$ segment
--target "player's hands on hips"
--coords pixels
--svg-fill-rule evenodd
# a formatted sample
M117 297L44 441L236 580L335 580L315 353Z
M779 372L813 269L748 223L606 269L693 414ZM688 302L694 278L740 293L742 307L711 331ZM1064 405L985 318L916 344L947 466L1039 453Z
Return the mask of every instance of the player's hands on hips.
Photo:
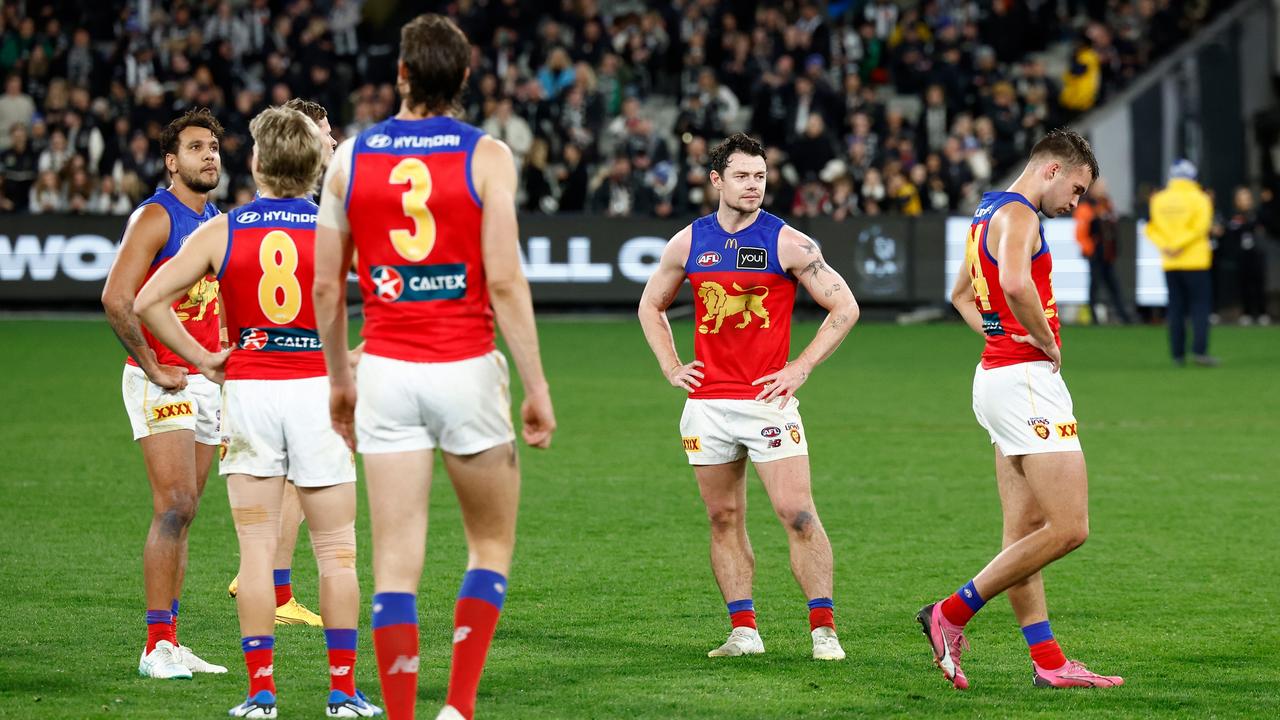
M1061 350L1055 342L1045 344L1038 341L1032 336L1028 335L1012 335L1011 338L1016 342L1032 345L1043 352L1048 355L1052 363L1052 372L1056 373L1059 372L1061 365Z
M695 360L687 364L674 366L666 375L672 386L692 392L696 388L701 386L701 381L706 376L696 368L704 367L703 361Z
M523 438L528 445L535 448L545 449L549 447L556 424L549 389L543 389L526 395L521 405L522 429Z
M334 383L331 377L330 407L331 423L333 428L342 438L351 451L355 452L356 447L354 427L354 413L356 402L356 386L349 378L344 382Z
M156 385L168 391L177 391L185 389L187 385L187 369L182 367L169 365L157 364L147 375L149 380Z
M226 365L228 358L232 351L232 348L225 348L216 353L206 353L206 357L202 361L197 367L197 371L202 375L212 381L220 385L225 381Z
M762 385L763 387L755 399L768 403L780 397L779 409L783 409L796 392L806 381L810 372L809 368L798 363L788 363L779 371L754 380L752 385Z

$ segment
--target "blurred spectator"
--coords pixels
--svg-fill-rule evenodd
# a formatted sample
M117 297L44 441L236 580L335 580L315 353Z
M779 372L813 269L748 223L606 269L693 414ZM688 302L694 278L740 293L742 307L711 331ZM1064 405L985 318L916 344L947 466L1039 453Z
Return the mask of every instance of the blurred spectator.
M55 171L41 171L35 184L31 189L28 207L31 214L44 214L62 212L67 211L67 199L62 189L60 179Z
M31 123L36 111L36 107L32 97L23 92L22 77L17 74L10 74L6 79L4 95L0 96L0 150L8 149L11 139L10 129L16 125L26 126Z
M1100 58L1094 50L1088 37L1081 35L1077 40L1072 52L1070 63L1065 74L1059 102L1063 108L1075 112L1082 112L1092 109L1098 98L1102 79Z
M515 157L518 169L523 165L525 156L530 150L534 142L533 135L527 122L519 116L514 114L512 101L508 98L503 98L497 105L492 115L484 122L482 129L491 136L506 143L511 149Z
M1151 196L1147 236L1161 251L1168 290L1168 324L1171 355L1174 363L1180 366L1185 364L1186 344L1186 321L1190 319L1193 331L1192 360L1199 365L1214 366L1218 360L1208 355L1209 317L1212 301L1210 230L1213 214L1212 201L1196 181L1197 169L1190 161L1182 159L1172 165L1168 186Z
M1264 243L1267 234L1256 210L1252 191L1248 187L1240 186L1234 192L1232 213L1225 223L1225 232L1220 241L1225 254L1231 257L1236 270L1235 276L1223 280L1238 287L1242 311L1239 319L1240 325L1269 325L1271 321L1267 308L1266 287L1267 258Z
M108 215L129 215L133 209L133 203L129 196L117 184L114 178L110 174L101 178L98 189L93 195L88 203L87 212L91 214Z
M1105 288L1110 299L1109 309L1124 324L1130 324L1132 320L1125 297L1120 287L1115 268L1119 239L1119 221L1113 203L1109 195L1105 178L1100 178L1095 181L1077 207L1074 216L1076 227L1075 235L1082 254L1089 262L1090 273L1088 303L1091 318L1094 323L1100 324L1108 318L1104 313L1107 307L1102 304L1101 291Z
M555 175L559 183L560 193L558 207L559 211L569 213L583 212L586 208L589 181L589 177L581 149L576 145L569 143L563 148L563 161L557 169Z
M3 173L9 199L14 203L15 211L20 212L27 210L31 190L38 173L38 156L30 144L26 125L17 124L11 127L8 134L10 139L8 147L0 156L3 160Z
M657 202L651 190L643 185L632 171L631 163L626 156L619 156L601 179L591 197L590 208L591 212L614 217L624 217L650 214Z

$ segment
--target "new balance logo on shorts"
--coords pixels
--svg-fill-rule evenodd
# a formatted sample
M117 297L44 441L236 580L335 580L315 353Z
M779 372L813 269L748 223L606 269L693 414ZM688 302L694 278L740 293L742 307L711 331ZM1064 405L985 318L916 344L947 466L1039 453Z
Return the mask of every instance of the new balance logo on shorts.
M404 673L417 673L419 666L419 656L410 656L399 655L395 660L387 672L388 675Z
M173 403L153 408L154 417L154 421L160 421L172 418L193 415L192 403L188 401Z

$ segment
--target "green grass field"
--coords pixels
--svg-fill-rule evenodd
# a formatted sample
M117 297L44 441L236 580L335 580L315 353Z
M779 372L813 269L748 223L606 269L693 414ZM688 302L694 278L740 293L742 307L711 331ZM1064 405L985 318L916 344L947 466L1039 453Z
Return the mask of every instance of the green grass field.
M666 386L634 321L549 319L540 328L560 426L551 452L523 451L524 497L510 596L481 686L481 718L1118 717L1276 717L1280 712L1280 520L1280 330L1217 328L1212 347L1225 361L1220 370L1173 369L1161 328L1067 328L1064 375L1073 393L1091 471L1092 536L1086 545L1045 573L1054 628L1068 654L1128 679L1125 688L1101 692L1033 690L1024 645L1005 599L996 599L970 626L969 693L952 691L933 667L913 613L968 580L999 547L1000 523L989 445L970 413L969 384L981 341L959 325L908 327L862 324L802 390L817 505L835 549L837 621L849 660L821 665L810 660L805 600L789 575L785 537L753 477L749 524L757 557L756 604L767 655L712 662L704 653L722 641L729 625L707 561L707 525L676 429L683 398ZM140 455L130 440L119 394L121 351L104 322L0 320L0 587L0 718L217 718L242 699L245 687L235 609L224 590L239 562L223 483L212 479L194 528L181 617L182 641L232 673L175 683L139 679L135 666L144 634L140 555L151 507ZM450 647L451 607L466 556L455 503L447 482L433 488L428 563L420 595L423 644L418 717L431 719L443 701ZM285 627L278 632L276 669L283 718L322 717L327 686L322 634L313 628ZM372 589L364 508L360 529L363 602L359 683L376 702L380 699L368 628L368 599ZM302 542L293 583L302 602L316 609L315 564ZM676 323L681 348L689 358L692 327ZM793 356L816 327L799 324Z

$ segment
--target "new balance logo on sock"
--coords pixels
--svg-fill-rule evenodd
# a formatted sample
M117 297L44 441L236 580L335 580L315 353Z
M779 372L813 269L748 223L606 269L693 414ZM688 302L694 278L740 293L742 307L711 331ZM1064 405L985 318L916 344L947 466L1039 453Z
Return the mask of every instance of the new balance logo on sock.
M472 630L472 628L468 626L461 626L456 628L453 637L453 644L459 643L467 639Z
M255 679L258 678L269 677L273 675L273 665L268 665L258 669L253 676Z
M387 671L388 675L404 673L417 673L419 668L419 656L410 656L399 655L395 660Z
M330 665L330 672L331 676L344 677L350 674L351 670L351 666L334 666Z
M971 592L968 588L964 588L963 592L964 592L965 597L968 598L972 599L973 595L972 590Z

